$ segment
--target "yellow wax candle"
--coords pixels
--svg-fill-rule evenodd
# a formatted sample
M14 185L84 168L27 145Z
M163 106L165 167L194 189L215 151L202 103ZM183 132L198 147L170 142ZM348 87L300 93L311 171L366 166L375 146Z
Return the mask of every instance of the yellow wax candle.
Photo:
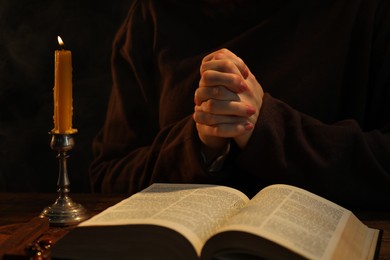
M72 98L72 56L71 51L63 49L64 45L62 40L58 35L58 41L62 49L55 51L55 69L54 102L54 129L51 131L56 134L71 134L77 132L77 130L72 128L72 115L73 111Z

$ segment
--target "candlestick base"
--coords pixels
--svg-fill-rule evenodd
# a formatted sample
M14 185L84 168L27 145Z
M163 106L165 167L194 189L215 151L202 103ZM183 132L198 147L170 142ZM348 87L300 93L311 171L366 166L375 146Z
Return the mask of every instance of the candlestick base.
M72 135L68 134L61 134L51 133L52 135L50 146L53 150L58 152L57 157L59 161L59 174L57 183L59 196L54 204L45 208L40 216L48 218L50 225L55 226L66 226L78 224L89 217L86 209L81 205L72 201L72 199L68 196L70 183L69 181L67 167L67 158L69 157L66 153L74 147L74 139Z
M62 197L60 196L55 202L55 203L50 206L46 207L41 214L41 217L45 217L48 218L50 225L55 226L64 226L75 225L83 221L89 217L87 210L81 205L77 203L73 202L71 198L67 196Z

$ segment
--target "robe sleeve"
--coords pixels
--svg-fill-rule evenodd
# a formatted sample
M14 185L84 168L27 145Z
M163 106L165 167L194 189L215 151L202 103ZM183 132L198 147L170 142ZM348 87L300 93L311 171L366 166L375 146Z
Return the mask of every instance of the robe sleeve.
M93 192L118 192L135 193L154 182L212 182L203 168L195 125L191 115L167 126L159 126L159 86L155 81L158 76L154 60L153 31L153 18L149 10L135 1L129 12L127 19L119 30L113 46L112 63L113 85L104 126L94 141L93 148L95 159L90 166L90 175Z

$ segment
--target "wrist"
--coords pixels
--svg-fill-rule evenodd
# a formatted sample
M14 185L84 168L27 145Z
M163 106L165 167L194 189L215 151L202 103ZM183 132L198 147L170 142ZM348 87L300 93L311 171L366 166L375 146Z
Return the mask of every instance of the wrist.
M203 144L201 148L201 154L203 162L203 163L207 169L208 172L215 172L220 170L226 158L230 151L230 139L226 139L224 146L221 148L215 149L217 148L210 148Z
M207 145L202 142L201 147L201 151L204 162L207 164L212 161L216 159L221 153L226 150L226 146L227 146L229 142L228 139L224 139L221 143L220 141L219 144L215 146L211 146Z

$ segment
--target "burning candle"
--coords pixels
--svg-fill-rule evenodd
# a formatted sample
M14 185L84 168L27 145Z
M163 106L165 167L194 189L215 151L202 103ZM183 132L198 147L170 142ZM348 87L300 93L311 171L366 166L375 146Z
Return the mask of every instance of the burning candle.
M51 133L58 134L71 134L77 132L77 129L72 129L72 115L73 111L72 100L72 56L71 51L64 49L64 44L61 38L58 35L58 42L60 46L60 49L55 51L55 63L54 106L54 114L53 118L54 122L54 128Z

